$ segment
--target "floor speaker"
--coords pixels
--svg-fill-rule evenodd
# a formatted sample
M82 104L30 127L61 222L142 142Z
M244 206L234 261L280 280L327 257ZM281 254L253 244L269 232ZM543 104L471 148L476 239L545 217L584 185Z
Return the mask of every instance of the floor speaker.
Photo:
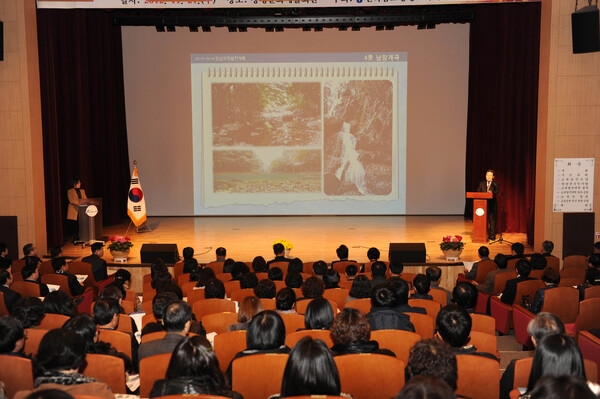
M600 51L600 26L599 11L596 6L587 6L578 10L571 14L572 24L572 45L574 54L594 52Z
M179 261L179 256L177 244L143 244L140 251L141 259L141 263L150 263L154 262L157 258L161 258L165 263L169 264L173 264Z
M389 248L389 258L390 262L395 261L400 261L403 263L426 263L426 248L424 243L390 243Z

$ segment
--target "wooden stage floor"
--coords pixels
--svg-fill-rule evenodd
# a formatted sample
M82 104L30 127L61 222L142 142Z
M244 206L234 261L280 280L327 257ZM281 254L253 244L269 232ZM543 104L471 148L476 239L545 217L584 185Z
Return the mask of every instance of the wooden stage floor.
M472 222L461 216L257 216L239 217L227 216L223 217L149 217L147 223L151 230L147 232L136 232L135 226L128 223L104 227L104 236L129 235L134 244L127 262L122 267L141 267L140 249L145 243L177 244L180 255L183 248L189 246L195 248L195 256L200 264L215 260L215 248L223 247L227 248L227 257L242 261L250 261L259 254L268 260L273 257L272 244L279 239L290 240L294 246L290 255L306 261L324 260L328 262L337 259L335 249L343 243L350 248L350 258L362 263L367 261L366 253L368 248L377 247L381 252L381 260L388 260L389 243L425 243L427 263L447 263L439 247L443 236L460 234L466 244L460 261L474 261L478 259L477 250L483 243L472 243ZM511 254L509 242L522 242L526 247L526 253L535 251L527 247L525 233L503 233L504 241L488 245L492 257L498 253ZM77 257L88 256L90 249L66 243L63 248L64 256ZM107 249L104 258L112 264L112 257ZM138 287L138 282L134 280L134 286Z

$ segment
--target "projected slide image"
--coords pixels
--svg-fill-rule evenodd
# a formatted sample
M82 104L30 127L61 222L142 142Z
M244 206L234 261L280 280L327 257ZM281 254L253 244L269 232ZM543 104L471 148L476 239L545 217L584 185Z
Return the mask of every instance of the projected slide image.
M321 88L319 83L295 83L273 82L271 83L212 83L212 118L213 146L306 146L321 147Z
M321 192L321 150L297 150L269 148L267 149L243 150L213 150L213 189L215 193L223 192L232 193L302 193Z
M325 118L324 157L325 161L324 172L324 193L332 196L375 195L389 195L392 191L393 168L392 157L393 145L392 141L393 111L393 83L387 80L332 80L324 83L324 106Z

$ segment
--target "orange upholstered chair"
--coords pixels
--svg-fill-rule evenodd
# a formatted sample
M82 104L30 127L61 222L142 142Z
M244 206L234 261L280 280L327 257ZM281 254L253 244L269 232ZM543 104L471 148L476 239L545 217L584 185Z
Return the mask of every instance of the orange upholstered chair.
M171 353L166 353L146 357L140 360L139 368L140 384L140 398L148 398L154 384L156 380L165 378L167 368L171 357Z
M347 299L349 295L349 289L345 288L334 288L330 289L326 289L323 294L323 297L327 299L336 303L338 309L343 309Z
M496 296L490 298L490 312L495 321L495 329L504 334L508 334L513 325L512 323L513 319L512 314L513 310L512 305L505 304ZM521 303L523 295L528 295L532 300L536 291L545 286L544 282L540 280L526 280L518 283L514 302L517 304Z
M10 314L6 306L4 298L4 293L2 292L0 292L0 317L3 316L9 315Z
M499 360L500 354L497 347L497 339L495 334L490 334L478 331L471 331L470 338L470 344L472 344L476 347L478 352L484 352L494 354Z
M228 331L228 328L232 325L237 323L238 317L237 313L233 312L222 312L218 313L214 313L205 315L202 319L202 324L205 329L207 333L214 332L220 334Z
M195 301L192 305L192 310L197 320L201 320L205 315L213 313L230 312L236 313L236 306L235 302L229 300L223 299L212 298L210 299L206 299Z
M500 370L498 361L480 356L474 355L458 355L457 359L458 377L456 393L460 395L474 399L499 399L500 377Z
M299 329L305 328L304 316L300 314L296 314L280 313L285 326L286 335L295 332Z
M111 344L117 351L122 352L126 354L132 359L132 354L131 335L127 333L121 331L113 330L99 330L99 340L107 342Z
M192 289L187 291L187 301L190 305L191 307L195 302L206 299L205 298L205 294L204 289Z
M395 354L397 358L407 363L409 358L410 350L415 343L422 338L419 334L407 331L399 330L375 330L371 332L371 339L378 342L380 348L390 349Z
M31 359L8 355L0 355L0 379L4 384L4 390L7 398L12 398L16 392L23 390L30 390L34 389L34 381L32 364Z
M440 309L441 309L441 305L436 301L427 299L422 299L412 298L408 300L408 304L413 307L420 307L425 309L428 315L432 317L435 320Z
M385 399L393 397L401 390L404 385L404 373L405 363L400 359L390 356L379 354L365 353L363 354L353 354L337 356L334 359L339 371L341 383L341 391L345 393L351 394L354 399Z
M297 313L303 315L306 313L306 309L308 305L312 300L310 299L304 299L306 300L301 300L296 302L296 309ZM329 302L335 315L338 311L338 307L336 302L330 299L328 299Z
M338 272L341 276L345 274L346 268L348 265L353 264L357 266L360 271L361 265L354 261L340 261L333 264L332 268Z
M141 343L143 343L155 340L161 339L165 336L167 332L165 331L157 331L155 332L147 333L142 335L141 338Z
M362 298L360 299L356 299L348 301L345 303L344 308L352 308L360 310L363 314L366 314L370 312L371 308L371 302L370 298Z
M27 282L22 280L20 281L15 281L11 284L10 288L15 291L19 293L23 297L41 297L40 288L38 284Z
M575 268L579 268L584 270L587 269L588 262L587 261L587 256L583 255L569 255L571 256L566 256L563 260L563 271L564 269Z
M246 339L246 330L241 330L239 331L235 331L227 332L215 335L213 347L221 369L224 373L226 371L231 361L238 352L245 350L247 346Z
M588 331L581 331L578 336L578 344L585 361L586 360L594 361L597 365L600 364L600 339L592 334ZM593 376L588 373L586 367L586 377L591 380ZM600 376L596 373L596 382L600 380Z
M232 389L238 392L246 399L264 399L273 394L280 392L283 374L288 357L288 354L255 354L234 359L232 365Z
M586 331L600 328L600 319L598 316L600 313L600 298L592 298L590 299L586 299L580 302L579 307L579 311L575 323L566 325L565 327L568 333L575 338L577 338L579 331Z
M578 268L568 268L560 271L561 283L563 279L572 278L574 278L578 280L577 284L573 284L576 285L581 284L585 282L586 269Z
M24 350L24 354L33 356L37 355L38 350L41 340L48 330L35 328L31 328L29 329L24 329L27 335L27 339L25 341Z
M111 389L113 393L126 394L126 377L124 360L118 357L100 354L86 354L86 366L83 371L84 375L95 378L100 381L105 382Z
M497 267L494 261L492 260L480 260L477 265L477 273L474 280L479 284L483 284L485 281L486 277L489 272L497 269Z
M591 286L587 288L586 288L584 292L584 299L599 298L600 298L600 286Z
M21 272L25 265L25 260L23 259L16 259L12 261L11 268L11 273L13 278L13 282L18 281L22 281L23 279Z
M528 357L517 360L515 363L514 372L514 383L513 388L527 387L533 361L533 357ZM584 367L586 374L586 379L593 382L597 382L598 376L598 368L596 362L593 360L584 358Z
M40 323L38 327L42 329L46 329L47 330L61 328L64 324L71 317L65 315L46 313Z
M230 299L239 303L245 298L248 296L255 296L253 288L243 288L245 289L241 289L233 291L230 297Z
M324 341L326 345L330 348L333 346L333 342L330 336L330 330L323 330L307 329L293 332L289 332L286 336L285 341L286 346L293 348L298 341L304 337L309 336L315 339L320 339Z
M415 328L415 332L420 335L422 339L427 339L433 337L433 333L435 329L435 320L430 316L425 314L415 313L404 313L409 317L411 322Z
M487 315L475 313L471 314L472 322L472 331L478 331L494 335L495 333L495 321L493 317Z

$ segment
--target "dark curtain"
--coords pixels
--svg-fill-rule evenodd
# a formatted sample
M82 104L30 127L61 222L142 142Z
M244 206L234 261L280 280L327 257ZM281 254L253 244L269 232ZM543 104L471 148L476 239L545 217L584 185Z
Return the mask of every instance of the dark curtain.
M120 27L113 26L109 12L102 10L37 10L43 130L45 182L48 246L63 244L67 202L66 191L70 188L73 177L80 179L88 197L101 197L103 201L103 225L116 224L126 217L126 206L130 175L125 115L121 38Z
M471 23L470 38L470 56L469 93L465 182L468 191L474 191L488 169L494 169L496 178L502 191L498 197L498 231L509 232L526 232L529 244L533 243L535 188L539 55L541 2L535 3L493 4L478 5L475 21ZM472 201L467 201L465 216L472 217Z

